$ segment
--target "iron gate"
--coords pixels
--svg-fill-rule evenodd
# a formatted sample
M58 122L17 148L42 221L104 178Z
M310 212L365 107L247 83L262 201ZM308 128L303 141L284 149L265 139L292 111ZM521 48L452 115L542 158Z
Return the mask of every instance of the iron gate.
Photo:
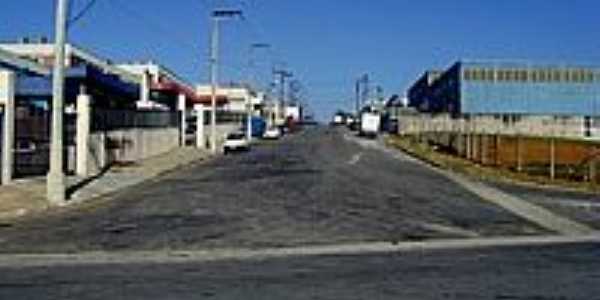
M14 174L15 178L20 178L46 175L49 171L50 159L50 132L51 112L50 110L31 105L17 105L15 113L15 125ZM64 163L63 168L65 172L72 173L73 167L68 163L73 161L74 157L76 123L76 115L72 114L64 114Z

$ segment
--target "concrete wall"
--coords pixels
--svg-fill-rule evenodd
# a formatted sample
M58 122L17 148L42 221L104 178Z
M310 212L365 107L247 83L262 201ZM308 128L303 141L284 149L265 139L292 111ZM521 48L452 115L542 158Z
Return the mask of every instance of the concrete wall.
M596 128L592 129L591 136L586 137L584 127L584 118L575 116L569 117L539 116L500 116L496 117L487 115L483 116L473 116L469 118L452 118L446 114L435 115L423 114L418 115L399 116L398 125L398 133L402 135L425 133L438 133L443 132L477 134L491 134L514 135L544 137L557 137L579 139L589 138L590 139L600 139L600 130Z
M90 134L88 168L89 175L96 174L112 164L120 162L133 162L145 159L171 151L179 146L179 128L138 129L131 129L111 131L106 133L97 132Z
M241 130L241 124L238 122L234 123L225 123L217 124L216 130L217 134L217 149L221 150L227 135L233 132ZM203 141L207 144L202 149L209 149L208 144L210 141L211 136L211 132L210 125L204 125L204 136Z

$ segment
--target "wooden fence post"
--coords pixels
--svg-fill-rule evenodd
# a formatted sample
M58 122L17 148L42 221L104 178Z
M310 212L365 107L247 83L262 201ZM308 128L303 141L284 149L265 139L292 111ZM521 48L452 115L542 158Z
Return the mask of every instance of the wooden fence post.
M517 164L517 172L519 172L519 173L523 171L522 156L522 138L520 134L516 136L516 144Z
M598 162L596 157L597 149L594 149L593 153L595 153L589 163L589 179L591 184L595 185L597 182L597 162Z
M555 139L556 138L552 137L550 139L550 176L551 180L554 180L556 177L556 146Z
M501 167L502 166L501 157L501 148L502 146L501 135L497 133L495 137L495 164L497 167Z

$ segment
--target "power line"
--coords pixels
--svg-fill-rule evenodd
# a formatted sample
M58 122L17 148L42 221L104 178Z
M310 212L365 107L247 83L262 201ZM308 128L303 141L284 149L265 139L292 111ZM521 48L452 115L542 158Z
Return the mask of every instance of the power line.
M69 28L74 25L86 15L94 6L97 2L96 0L90 0L75 16L70 18L67 22L67 28ZM72 9L72 3L74 2L70 2L70 5ZM68 10L72 11L71 9Z

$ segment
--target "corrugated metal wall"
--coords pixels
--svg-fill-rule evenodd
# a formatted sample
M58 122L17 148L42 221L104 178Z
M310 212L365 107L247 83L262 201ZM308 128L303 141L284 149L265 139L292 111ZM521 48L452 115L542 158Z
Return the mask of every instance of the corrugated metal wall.
M530 78L524 81L494 80L465 80L461 77L461 102L462 106L461 113L468 114L524 114L547 115L572 115L587 116L600 115L600 81L597 76L588 80L580 80L576 82L563 82L559 80L539 80L535 82ZM461 64L462 71L469 68L505 69L538 70L542 69L549 70L559 70L563 67L533 66L525 64L480 64ZM598 74L598 70L589 68L594 74ZM564 67L564 69L575 69L578 67Z
M553 115L600 115L600 84L575 83L527 83L463 81L462 88L462 113L475 114L530 114Z

